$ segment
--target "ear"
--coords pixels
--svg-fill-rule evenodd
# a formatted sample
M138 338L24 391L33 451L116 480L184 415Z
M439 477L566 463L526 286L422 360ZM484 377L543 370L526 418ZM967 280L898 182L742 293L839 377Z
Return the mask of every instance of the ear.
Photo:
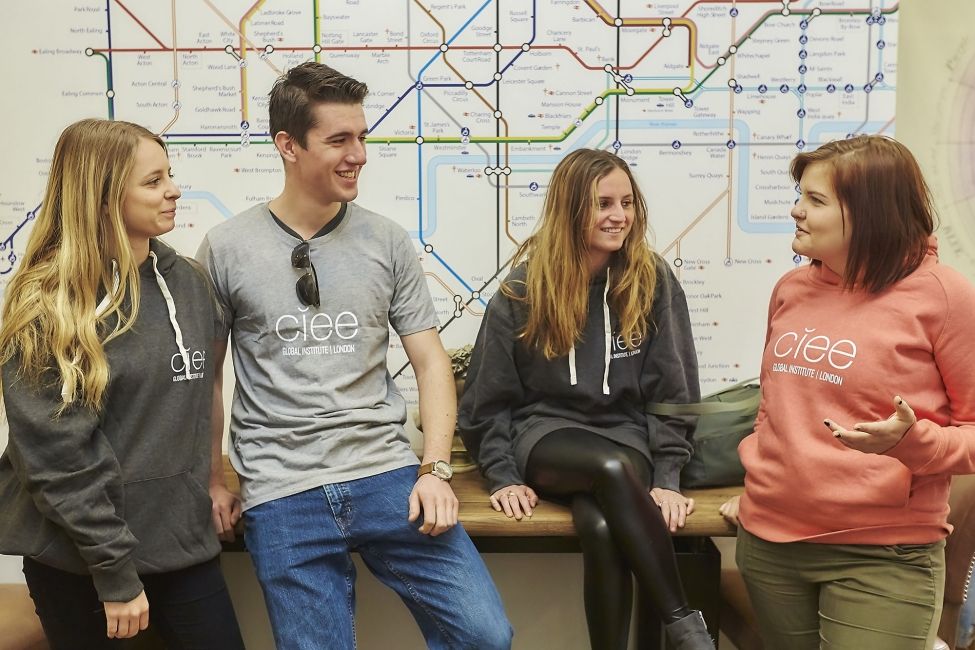
M273 140L274 144L282 158L287 162L293 163L296 162L296 149L300 146L291 135L284 131L279 131L274 136Z

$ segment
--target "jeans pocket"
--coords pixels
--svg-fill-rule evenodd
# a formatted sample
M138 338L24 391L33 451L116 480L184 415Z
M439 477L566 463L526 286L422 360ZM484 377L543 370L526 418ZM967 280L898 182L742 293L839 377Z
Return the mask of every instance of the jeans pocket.
M903 544L887 545L883 547L891 556L895 560L899 563L911 566L927 569L932 566L932 558L935 548L938 543L928 543L926 544Z

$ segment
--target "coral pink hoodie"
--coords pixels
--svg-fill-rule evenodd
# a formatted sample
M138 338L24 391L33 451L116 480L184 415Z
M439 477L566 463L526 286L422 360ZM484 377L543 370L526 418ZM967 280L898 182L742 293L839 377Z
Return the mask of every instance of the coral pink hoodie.
M772 293L761 376L763 396L754 434L746 438L738 449L748 476L739 514L743 526L758 537L775 542L801 541L844 544L918 544L939 541L949 533L947 500L951 474L975 473L975 288L958 273L937 263L937 242L932 236L926 258L915 272L878 294L842 290L841 279L822 265L803 267L784 275ZM918 421L893 448L882 454L868 454L845 447L822 422L828 418L849 429L856 423L886 419L893 411L892 398L898 394L913 408Z

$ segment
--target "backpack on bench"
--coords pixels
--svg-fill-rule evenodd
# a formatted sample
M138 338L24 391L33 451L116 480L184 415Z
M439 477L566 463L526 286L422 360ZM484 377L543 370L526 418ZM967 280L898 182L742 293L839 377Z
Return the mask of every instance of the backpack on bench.
M681 487L692 488L717 487L743 485L745 473L736 449L743 438L752 433L761 398L760 387L756 378L747 380L703 398L701 402L688 404L648 403L645 408L645 413L663 416L698 416L697 426L692 437L693 455L681 471Z

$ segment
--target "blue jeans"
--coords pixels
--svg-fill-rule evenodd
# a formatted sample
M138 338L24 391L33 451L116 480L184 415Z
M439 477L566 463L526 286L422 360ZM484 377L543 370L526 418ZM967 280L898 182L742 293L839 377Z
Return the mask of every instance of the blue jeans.
M969 647L975 639L975 592L970 588L966 600L961 608L959 622L957 647Z
M400 596L416 620L429 648L510 649L512 631L494 584L478 552L460 525L435 538L418 532L420 522L407 522L408 498L416 481L416 465L357 480L327 485L256 506L245 512L245 537L264 595L278 650L316 650L354 647L355 570L350 553L355 549L371 572Z

